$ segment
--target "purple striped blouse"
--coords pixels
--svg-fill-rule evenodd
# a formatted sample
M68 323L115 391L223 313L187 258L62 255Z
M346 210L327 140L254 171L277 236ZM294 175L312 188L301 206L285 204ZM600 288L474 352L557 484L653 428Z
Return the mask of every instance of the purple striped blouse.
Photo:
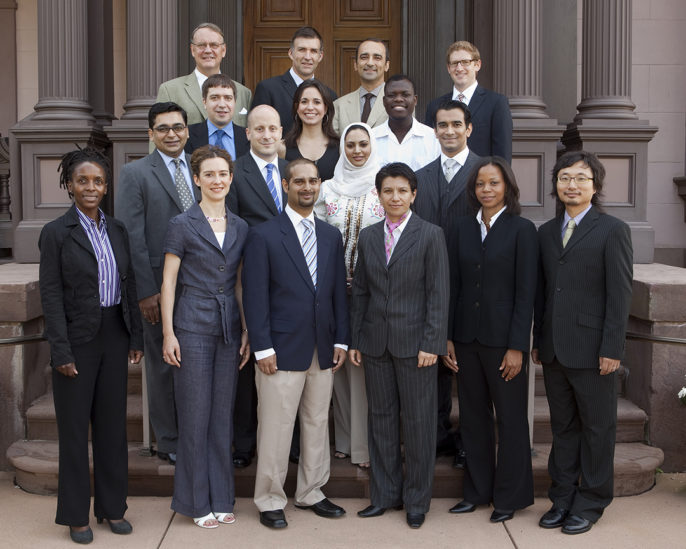
M100 303L101 307L109 307L119 304L121 299L119 275L115 257L108 237L106 219L103 212L99 209L99 224L76 208L79 217L80 223L87 235L95 253L98 265L98 272Z

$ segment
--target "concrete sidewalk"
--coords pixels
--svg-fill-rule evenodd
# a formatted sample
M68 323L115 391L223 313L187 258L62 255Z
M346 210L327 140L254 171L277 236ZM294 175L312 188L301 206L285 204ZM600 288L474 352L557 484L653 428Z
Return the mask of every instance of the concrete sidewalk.
M236 505L236 523L211 530L200 530L189 518L175 514L169 508L170 498L148 497L130 497L127 517L135 528L131 536L115 536L107 526L91 522L95 538L91 547L148 549L241 547L246 548L371 548L399 548L406 547L502 549L574 548L592 549L637 548L686 549L686 474L659 474L656 487L640 496L617 498L590 532L576 536L562 535L559 530L548 531L537 527L537 521L550 505L548 499L538 498L533 506L517 513L514 519L503 524L489 523L490 509L482 508L471 514L460 516L451 515L446 511L458 500L434 499L425 523L420 530L412 530L405 524L405 512L390 511L380 518L360 519L354 514L369 503L360 499L336 499L348 512L344 518L333 520L319 518L310 511L295 509L291 501L286 510L289 527L277 532L260 525L257 511L250 499L238 499ZM44 548L53 549L78 547L69 538L67 528L54 524L56 498L29 494L14 486L11 473L0 473L0 548Z

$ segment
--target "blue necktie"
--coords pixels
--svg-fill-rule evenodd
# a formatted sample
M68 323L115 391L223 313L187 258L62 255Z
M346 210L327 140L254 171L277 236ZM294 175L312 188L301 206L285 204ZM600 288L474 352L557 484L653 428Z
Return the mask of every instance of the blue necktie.
M317 287L317 262L316 235L312 221L308 219L303 219L302 224L304 228L302 247L306 262L315 288Z
M213 135L214 139L214 146L224 149L223 142L223 137L225 133L223 129L217 129Z
M267 164L267 178L266 182L271 195L276 205L278 211L281 213L282 209L277 190L273 179L273 175L274 165L270 163L271 164Z

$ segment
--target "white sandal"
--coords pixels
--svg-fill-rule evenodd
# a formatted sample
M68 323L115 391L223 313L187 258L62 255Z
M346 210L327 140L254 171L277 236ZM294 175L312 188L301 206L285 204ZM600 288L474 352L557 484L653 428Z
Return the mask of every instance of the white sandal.
M235 523L236 519L233 513L213 513L214 516L219 523L226 524L230 524Z
M206 515L202 517L197 518L193 518L194 523L198 526L205 529L211 529L218 528L218 524L206 525L206 522L211 520L214 521L218 518L211 512Z

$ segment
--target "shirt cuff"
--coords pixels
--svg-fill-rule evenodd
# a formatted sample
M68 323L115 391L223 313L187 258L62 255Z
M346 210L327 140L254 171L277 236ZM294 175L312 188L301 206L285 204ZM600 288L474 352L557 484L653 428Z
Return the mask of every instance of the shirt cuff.
M348 350L348 345L342 344L338 344L338 343L334 345L334 347L342 349L347 352Z
M275 354L275 350L273 348L269 348L269 349L259 351L255 351L255 356L256 360L261 360Z

